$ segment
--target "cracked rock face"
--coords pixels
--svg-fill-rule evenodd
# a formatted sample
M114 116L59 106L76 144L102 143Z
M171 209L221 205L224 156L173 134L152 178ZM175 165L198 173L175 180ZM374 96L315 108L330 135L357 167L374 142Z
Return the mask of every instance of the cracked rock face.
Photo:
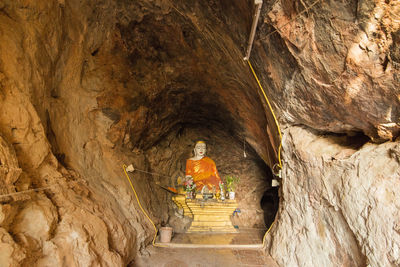
M281 120L293 124L303 124L315 129L333 132L362 132L367 135L374 141L394 140L399 134L399 82L398 41L400 25L398 18L400 7L398 1L357 1L331 2L321 1L312 6L311 10L305 9L315 3L311 1L277 1L263 12L262 22L258 33L254 58L259 72L264 73L264 81L270 88L276 107L281 114ZM271 35L275 27L280 29Z
M244 227L263 227L275 217L262 198L271 186L271 169L278 160L279 136L277 126L246 62L242 60L250 30L254 8L252 1L199 1L195 2L162 0L148 1L108 0L2 0L0 6L0 195L0 218L0 262L5 266L88 266L96 265L127 266L151 242L155 230L140 211L121 166L132 163L138 171L131 175L142 204L158 227L167 223L184 232L188 222L178 216L169 194L155 184L176 186L177 178L184 175L185 160L190 156L195 141L202 139L207 142L209 156L214 159L222 176L232 174L242 177L237 194L241 212L234 223ZM378 0L348 1L281 1L264 1L251 57L251 61L274 109L283 134L282 171L279 211L266 243L267 250L281 266L398 266L400 237L399 172L399 103L400 99L399 2ZM35 188L41 190L25 194L14 193Z
M381 145L366 143L360 148L351 143L346 136L326 136L298 127L292 127L285 132L285 159L283 197L274 235L271 235L269 250L282 266L321 266L325 265L332 266L393 266L399 266L399 251L400 234L398 230L400 207L398 192L400 188L400 173L398 155L400 146L398 142L388 142ZM295 255L304 255L300 259Z

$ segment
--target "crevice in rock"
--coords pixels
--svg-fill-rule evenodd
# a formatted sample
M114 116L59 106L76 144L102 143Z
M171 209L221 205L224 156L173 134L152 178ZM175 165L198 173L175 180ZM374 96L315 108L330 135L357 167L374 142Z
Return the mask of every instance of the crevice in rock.
M92 56L96 56L98 54L99 50L99 48L96 49L92 52L91 53Z
M386 71L389 61L389 59L387 55L386 55L383 62L382 63L383 71Z
M52 128L51 120L50 119L50 115L48 110L46 110L46 132L47 140L48 140L50 144L51 150L53 154L57 159L59 163L66 167L67 166L65 160L65 153L63 153L61 152L58 144L56 138L56 136Z
M392 43L390 47L390 59L398 64L400 64L400 30L391 33L392 39Z
M264 212L264 222L266 227L269 228L271 225L275 220L279 207L279 187L272 187L267 190L264 193L261 199L260 204L261 207Z
M318 133L323 137L325 137L329 138L335 143L341 146L357 150L359 149L365 144L371 141L371 138L363 133L364 132L352 132L344 133L320 132L322 133Z

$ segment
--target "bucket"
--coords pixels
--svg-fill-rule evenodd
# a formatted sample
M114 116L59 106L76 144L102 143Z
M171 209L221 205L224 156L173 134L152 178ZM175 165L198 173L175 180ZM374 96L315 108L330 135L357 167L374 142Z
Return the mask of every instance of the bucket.
M161 227L159 231L160 231L160 242L163 243L169 243L171 241L173 229L172 227Z

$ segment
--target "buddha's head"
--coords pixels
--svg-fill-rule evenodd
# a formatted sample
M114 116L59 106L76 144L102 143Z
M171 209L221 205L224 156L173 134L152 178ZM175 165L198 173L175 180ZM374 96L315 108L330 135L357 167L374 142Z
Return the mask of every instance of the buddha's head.
M203 141L198 141L198 143L197 141L194 149L194 153L196 158L203 158L205 156L206 152L206 143Z

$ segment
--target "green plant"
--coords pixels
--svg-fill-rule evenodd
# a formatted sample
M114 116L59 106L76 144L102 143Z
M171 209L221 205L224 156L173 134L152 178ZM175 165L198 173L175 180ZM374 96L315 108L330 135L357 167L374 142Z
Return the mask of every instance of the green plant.
M232 192L234 192L239 181L240 181L240 177L235 176L231 175L226 175L225 178L226 183L227 191Z

